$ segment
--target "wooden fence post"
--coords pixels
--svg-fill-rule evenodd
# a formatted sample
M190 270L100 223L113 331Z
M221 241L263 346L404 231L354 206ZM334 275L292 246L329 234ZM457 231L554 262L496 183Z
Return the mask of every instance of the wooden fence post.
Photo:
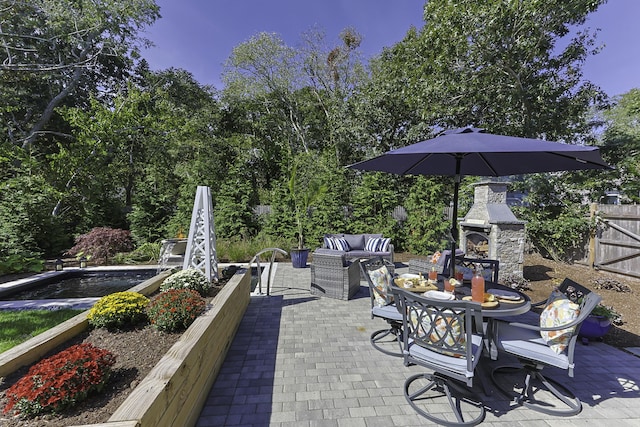
M595 264L596 252L596 242L595 235L596 231L595 227L590 227L589 240L589 250L588 263L589 267L593 269ZM596 203L590 203L590 224L595 224L595 218L598 204Z

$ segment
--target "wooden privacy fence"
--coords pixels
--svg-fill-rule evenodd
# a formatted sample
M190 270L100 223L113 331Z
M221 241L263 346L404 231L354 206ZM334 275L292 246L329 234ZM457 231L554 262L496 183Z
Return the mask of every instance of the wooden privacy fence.
M640 277L640 205L604 205L595 203L591 205L591 217L597 224L595 232L591 237L589 248L589 261L591 265L598 269L635 277Z

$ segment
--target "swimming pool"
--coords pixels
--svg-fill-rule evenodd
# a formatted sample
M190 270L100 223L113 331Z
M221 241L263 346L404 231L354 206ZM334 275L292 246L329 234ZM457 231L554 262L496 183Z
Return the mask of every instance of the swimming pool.
M80 270L66 271L62 274L33 281L16 289L4 291L0 299L7 301L80 298L95 297L101 297L116 292L124 291L156 275L156 269L139 269L135 270L111 271L94 271Z

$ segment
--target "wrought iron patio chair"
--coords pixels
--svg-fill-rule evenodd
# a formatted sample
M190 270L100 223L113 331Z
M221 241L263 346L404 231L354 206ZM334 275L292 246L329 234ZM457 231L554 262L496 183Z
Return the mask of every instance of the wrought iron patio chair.
M462 269L473 271L476 264L480 264L483 269L483 275L486 281L487 280L498 284L499 272L499 261L497 260L481 258L470 258L462 256L456 256L455 261L457 270ZM450 257L447 253L443 265L443 274L448 276L450 271Z
M483 348L483 340L481 306L476 302L455 300L448 301L438 300L415 294L394 286L393 293L397 304L403 315L403 335L402 346L405 366L413 364L422 366L434 371L411 376L404 383L404 394L407 401L420 415L438 424L450 426L471 426L481 423L485 417L485 409L483 403L477 400L478 392L473 390L473 383ZM445 396L449 406L448 410L442 415L435 413L438 407L435 403ZM455 416L455 421L452 420L451 411Z
M370 341L373 347L382 352L388 355L395 356L402 356L401 346L402 328L402 316L395 305L391 291L393 276L392 270L389 262L380 257L375 257L368 260L360 262L360 268L363 276L366 280L369 287L369 292L371 300L371 317L385 320L388 324L388 328L375 331L370 335ZM393 351L388 349L390 343L398 346L398 351Z
M577 303L585 296L591 292L591 290L587 288L568 278L565 278L561 284L557 286L557 290L563 294L570 300ZM544 308L549 300L547 299L530 304L534 308Z
M503 321L511 322L524 323L534 325L539 325L540 321L540 313L550 301L551 296L543 300L531 303L531 311L521 315L502 318ZM580 299L592 291L589 289L566 277L561 284L554 289L564 295L573 302L578 303Z
M564 298L556 300L560 305L554 304L545 310L556 311L553 324L558 326L548 327L519 322L495 321L493 327L494 340L500 352L513 356L518 360L519 366L503 366L495 368L490 376L498 389L517 403L537 411L552 415L569 416L579 413L583 407L580 400L566 387L542 374L543 367L549 366L567 370L570 378L574 376L574 360L575 346L582 323L601 300L600 296L593 292L589 292L579 300L579 304L573 303L579 307L578 315L570 321L562 321L558 313L562 312L566 315L572 308L564 303L570 301ZM513 380L513 373L519 373L524 379L515 383L521 387L521 391L514 395L513 390L513 381L509 382L509 386L505 386L505 378ZM556 335L543 337L541 331ZM545 316L544 310L541 317Z

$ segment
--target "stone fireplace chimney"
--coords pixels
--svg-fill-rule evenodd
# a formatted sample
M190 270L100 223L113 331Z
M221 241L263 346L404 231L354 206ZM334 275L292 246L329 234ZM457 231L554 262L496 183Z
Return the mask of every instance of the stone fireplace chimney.
M505 274L512 274L522 277L523 272L525 237L525 222L517 219L506 203L507 184L503 182L484 181L475 184L474 197L474 204L460 224L460 247L465 253L467 257L495 259L500 261L500 273Z

